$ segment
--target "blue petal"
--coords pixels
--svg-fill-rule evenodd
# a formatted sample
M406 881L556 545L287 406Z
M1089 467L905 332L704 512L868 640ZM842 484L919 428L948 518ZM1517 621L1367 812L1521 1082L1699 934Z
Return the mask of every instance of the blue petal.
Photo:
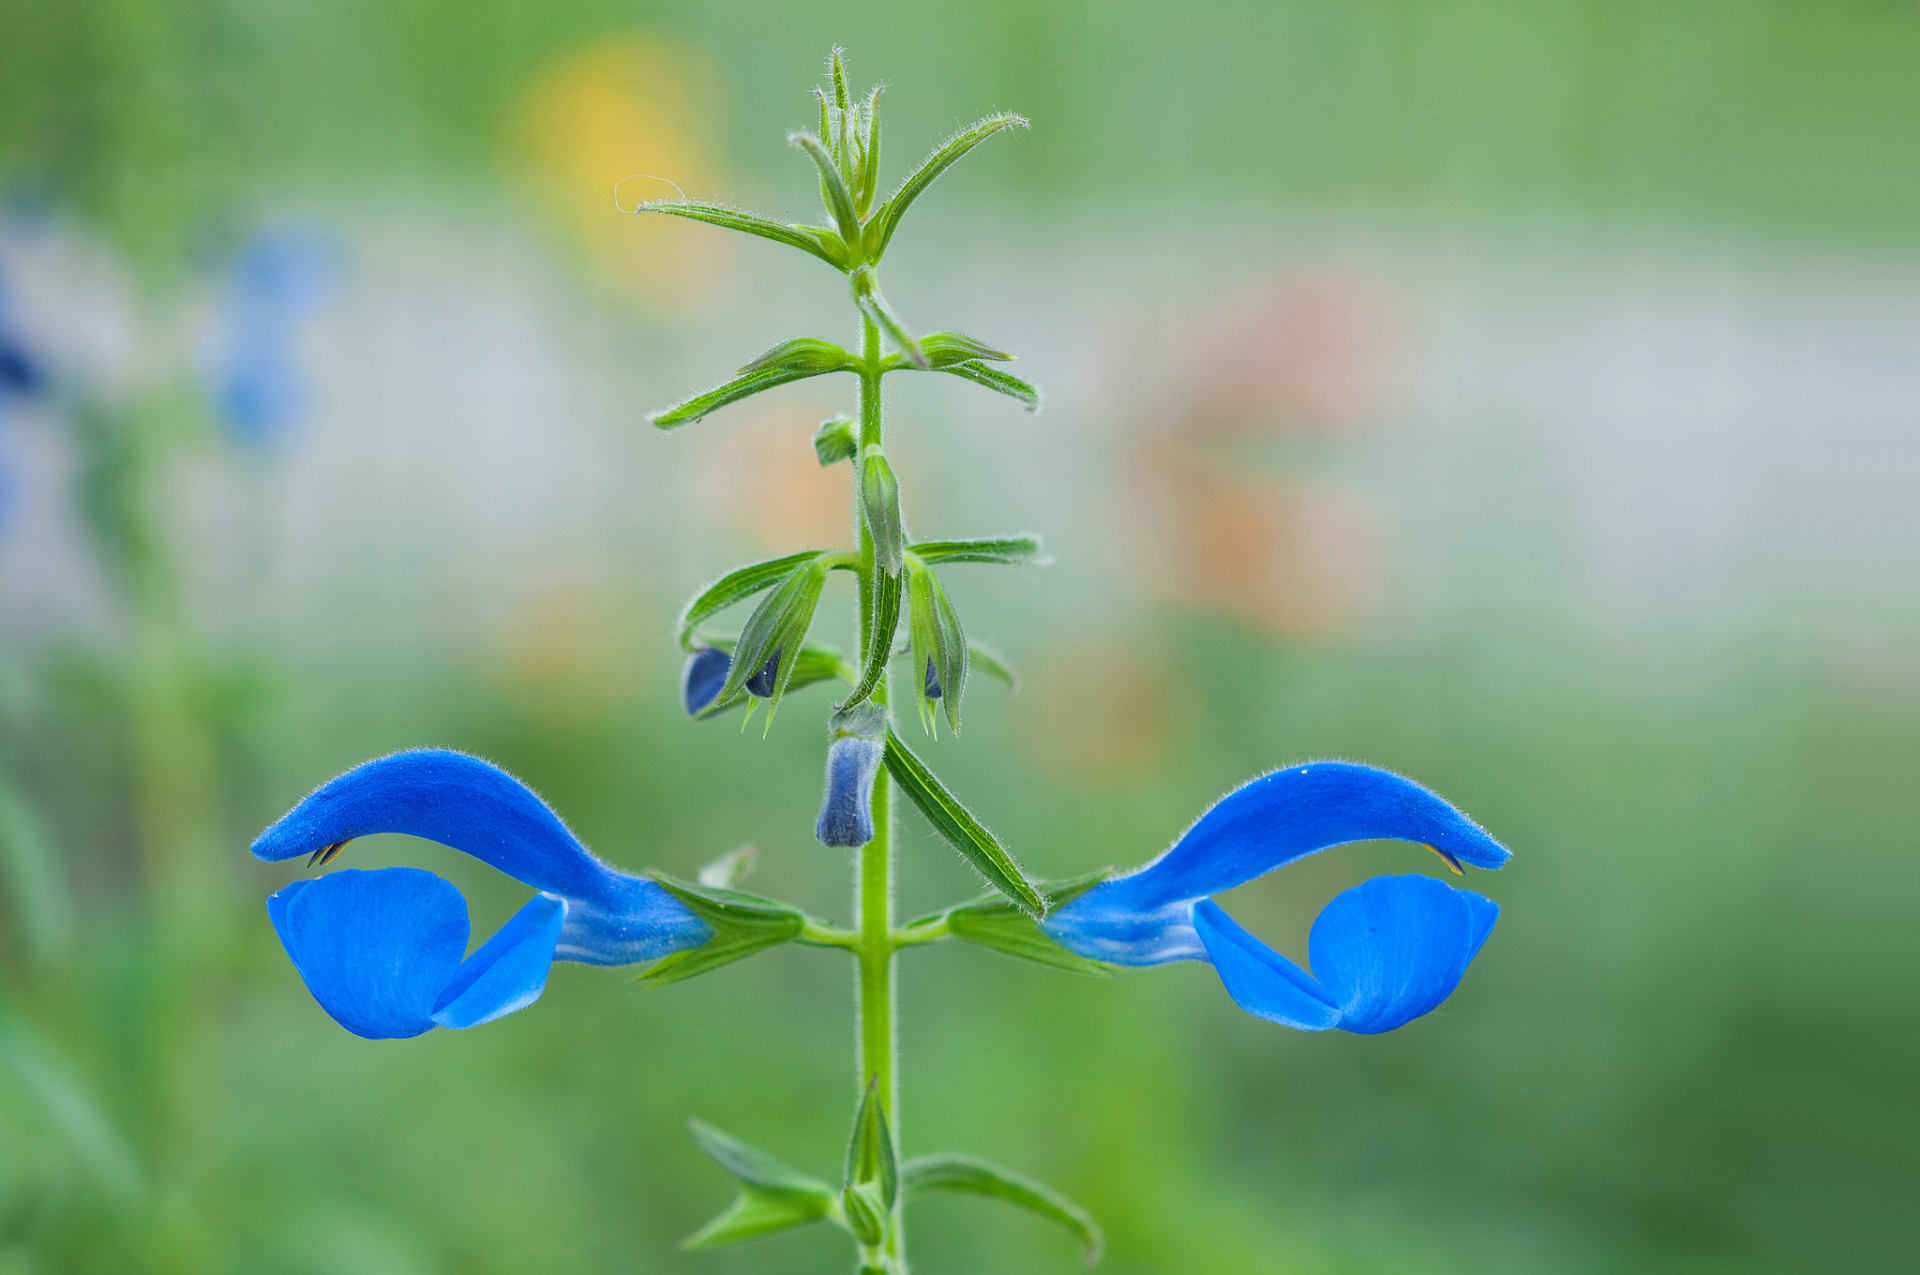
M545 894L535 896L478 950L469 956L449 984L439 994L432 1017L437 1024L451 1028L466 1028L497 1019L533 1003L543 992L567 909L564 900Z
M841 736L830 743L824 801L816 822L816 836L823 844L833 847L860 847L871 841L875 835L871 809L876 776L884 754L882 742L851 736Z
M1268 774L1243 786L1214 805L1159 859L1130 875L1106 882L1051 915L1043 925L1060 943L1083 955L1120 964L1144 965L1179 959L1205 959L1205 946L1192 927L1190 903L1241 884L1285 864L1333 846L1371 839L1395 839L1427 844L1459 860L1483 868L1499 868L1512 856L1461 812L1422 786L1386 771L1353 763L1318 762Z
M1320 1031L1339 1024L1340 1012L1327 992L1310 975L1242 928L1210 899L1194 904L1194 925L1226 989L1240 1007L1255 1016L1301 1030Z
M697 715L711 705L724 685L730 670L731 660L728 654L713 647L703 647L690 656L685 666L682 689L684 706L689 715Z
M368 762L322 786L261 835L251 849L257 858L278 861L316 852L360 836L381 832L407 833L459 849L540 890L562 896L568 903L556 958L599 964L620 964L651 959L708 941L713 931L653 881L619 872L594 857L530 789L502 770L477 758L447 750L414 750Z
M1491 929L1499 910L1492 901L1424 875L1379 877L1338 895L1314 922L1309 940L1309 958L1322 986L1340 1007L1340 1028L1365 1035L1389 1031L1431 1011L1452 993Z
M311 881L295 882L268 900L269 915L293 963L323 1009L350 1032L371 1039L407 1038L432 1029L437 998L460 968L468 937L468 918L464 901L454 886L423 870L398 867L375 871L345 870Z

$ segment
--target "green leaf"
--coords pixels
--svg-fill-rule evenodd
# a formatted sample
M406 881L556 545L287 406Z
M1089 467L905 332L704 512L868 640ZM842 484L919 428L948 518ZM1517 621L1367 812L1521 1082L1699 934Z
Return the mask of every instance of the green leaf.
M818 371L771 368L733 378L711 389L673 406L650 414L648 418L656 427L664 430L697 421L716 410L767 390L822 374Z
M663 986L702 974L775 946L795 940L805 927L806 915L787 904L750 894L686 882L659 871L651 871L650 876L715 931L713 938L698 947L669 954L635 976L635 981L650 987Z
M905 539L898 481L882 449L876 446L867 447L862 457L859 494L863 521L873 540L876 568L885 575L898 575L902 569Z
M0 1001L0 1084L15 1090L33 1106L100 1187L109 1194L124 1199L136 1198L142 1190L141 1173L130 1147L89 1088L70 1065L41 1041Z
M686 218L761 237L805 251L842 270L847 269L847 254L843 243L823 241L814 228L781 223L749 212L706 201L690 200L658 200L644 202L637 206L635 213L653 212Z
M851 417L842 415L824 420L812 440L820 466L826 467L843 460L849 460L859 452L855 423Z
M899 348L902 354L914 367L924 370L929 367L929 361L918 342L907 329L876 286L870 267L862 267L852 272L853 296L856 304L866 318L884 331Z
M937 370L961 377L1021 401L1029 412L1038 412L1042 396L1036 387L1010 374L977 361L966 361L942 367Z
M876 1187L880 1202L890 1210L898 1198L899 1182L893 1142L879 1088L878 1076L870 1078L857 1111L853 1131L849 1141L845 1170L845 1184L850 1187L871 1186Z
M995 349L974 338L956 332L945 331L929 334L919 340L932 368L941 369L956 363L977 360L1013 361L1014 356Z
M788 1165L769 1154L748 1145L697 1119L689 1120L689 1129L698 1147L741 1183L742 1193L727 1210L681 1242L682 1249L710 1248L754 1239L831 1217L835 1194L827 1184Z
M903 1186L909 1198L932 1191L972 1194L1006 1201L1063 1226L1080 1241L1084 1265L1097 1263L1104 1249L1104 1236L1098 1224L1088 1212L1063 1195L1034 1180L1012 1172L977 1157L960 1154L941 1154L914 1158L902 1166Z
M818 557L797 567L767 595L751 615L738 640L727 679L713 704L727 704L743 692L744 685L766 664L778 657L769 703L769 719L787 689L805 643L828 571Z
M836 707L842 712L864 701L874 692L885 673L892 654L899 621L905 573L877 573L872 586L872 611L869 619L867 647L862 674L851 696Z
M933 603L934 665L942 693L941 698L950 730L956 735L960 732L962 704L968 672L969 646L957 612L935 573L927 569Z
M38 967L57 960L68 948L72 930L72 905L54 841L27 796L5 778L0 776L0 870L18 922L12 931L21 937L24 957Z
M1001 898L990 895L984 899L949 909L942 915L954 937L1022 959L1077 973L1108 975L1117 972L1118 967L1081 956L1060 945L1029 917ZM1063 906L1112 875L1111 868L1059 882L1042 883L1041 890L1049 912Z
M969 640L970 657L972 665L991 677L1003 683L1009 691L1018 691L1020 679L1014 669L996 651L976 641Z
M820 173L825 204L845 242L856 245L860 242L861 226L846 180L835 158L821 138L802 132L788 134L789 142L804 151L814 162Z
M843 369L852 359L843 347L822 339L802 337L780 343L739 369L738 375L748 375L769 370L816 375Z
M872 217L865 230L865 253L868 259L876 261L884 254L892 236L908 207L949 167L977 145L1006 128L1027 126L1028 121L1017 115L999 114L978 121L942 144L912 173Z
M887 737L885 759L889 773L939 834L966 858L993 886L1035 919L1045 916L1047 903L994 836L938 781L915 754L890 730Z
M1012 565L1043 565L1041 539L1032 535L916 543L908 546L924 563L958 562L985 563Z
M698 625L727 608L779 582L801 565L821 556L823 551L807 551L779 558L755 563L727 573L688 604L679 621L679 640L684 650L693 651L697 646L693 636Z

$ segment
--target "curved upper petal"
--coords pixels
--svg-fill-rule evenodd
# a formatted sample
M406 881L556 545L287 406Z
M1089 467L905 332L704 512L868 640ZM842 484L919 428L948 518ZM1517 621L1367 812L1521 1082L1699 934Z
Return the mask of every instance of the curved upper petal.
M432 840L465 852L534 887L567 899L557 951L558 958L611 965L649 959L706 942L713 931L652 880L617 871L591 854L532 790L508 773L480 759L450 750L411 750L365 763L321 786L257 838L251 852L260 859L284 860L378 832L399 832Z
M472 1027L515 1012L537 1000L544 989L567 908L564 900L550 894L536 895L480 948L470 955L436 999L433 1018L438 1025L453 1028Z
M1309 974L1245 930L1210 899L1194 904L1194 925L1226 989L1237 1004L1252 1015L1302 1030L1315 1031L1329 1029L1339 1023L1340 1011L1326 990Z
M1499 907L1490 900L1421 874L1377 877L1336 897L1314 922L1309 938L1309 959L1321 985L1339 1007L1339 1027L1352 1033L1373 1034L1391 1030L1431 1011L1452 993L1493 927Z
M1430 845L1462 862L1485 868L1499 868L1511 854L1463 813L1421 785L1382 769L1346 762L1316 762L1268 774L1243 785L1210 808L1158 859L1129 875L1107 881L1050 915L1042 925L1056 940L1082 955L1119 964L1144 965L1179 959L1206 959L1206 946L1192 925L1192 902L1242 884L1297 859L1337 845L1372 839L1398 839Z
M372 871L347 869L313 880L295 882L268 899L269 916L298 972L322 1008L346 1029L368 1039L406 1038L432 1029L437 999L461 967L470 927L464 900L451 884L424 870L397 867Z

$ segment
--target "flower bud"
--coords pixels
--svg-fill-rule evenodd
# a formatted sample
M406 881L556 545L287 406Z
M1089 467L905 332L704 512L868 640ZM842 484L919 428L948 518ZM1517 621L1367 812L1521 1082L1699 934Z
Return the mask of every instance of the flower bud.
M731 666L731 659L727 653L713 647L702 647L690 656L684 669L682 690L684 707L689 714L696 717L713 704L724 684Z
M874 830L871 811L873 791L879 767L884 759L886 714L879 706L868 700L834 717L827 767L825 799L816 823L816 836L825 846L860 847L873 840Z
M763 699L771 697L777 684L779 667L784 648L775 650L763 667L745 681L745 687L750 694Z

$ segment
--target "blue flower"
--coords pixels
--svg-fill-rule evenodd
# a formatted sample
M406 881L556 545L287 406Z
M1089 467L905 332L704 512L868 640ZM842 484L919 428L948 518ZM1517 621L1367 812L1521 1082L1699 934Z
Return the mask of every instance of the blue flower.
M650 960L707 942L714 931L654 881L618 871L593 856L533 791L499 768L463 753L416 749L366 763L320 787L253 842L253 856L272 862L309 854L311 863L326 863L353 838L380 832L408 833L463 851L542 891L469 957L466 903L454 887L428 871L401 867L373 871L347 870L293 883L268 899L268 913L300 975L323 1008L350 1032L373 1039L411 1037L437 1026L465 1028L514 1012L538 998L555 959L607 966Z
M885 710L869 699L835 715L830 725L830 741L824 801L816 822L816 838L829 847L858 848L873 840L874 830L871 809L876 776L884 758L887 721Z
M334 255L329 243L313 231L284 227L259 232L243 247L233 267L217 317L209 375L215 408L228 431L240 441L257 445L272 444L291 432L305 415L309 394L308 382L297 360L299 333L317 311L330 285Z
M1366 1034L1388 1031L1432 1010L1452 992L1493 927L1499 907L1480 895L1419 875L1379 877L1337 896L1313 923L1308 945L1311 975L1240 927L1210 897L1320 850L1355 841L1391 839L1424 843L1458 872L1462 863L1492 870L1506 864L1511 854L1456 808L1410 780L1365 765L1318 761L1252 780L1214 805L1160 858L1127 876L1107 881L1050 914L1042 926L1063 946L1086 957L1132 967L1191 959L1213 963L1232 999L1251 1014L1306 1031L1333 1028Z

